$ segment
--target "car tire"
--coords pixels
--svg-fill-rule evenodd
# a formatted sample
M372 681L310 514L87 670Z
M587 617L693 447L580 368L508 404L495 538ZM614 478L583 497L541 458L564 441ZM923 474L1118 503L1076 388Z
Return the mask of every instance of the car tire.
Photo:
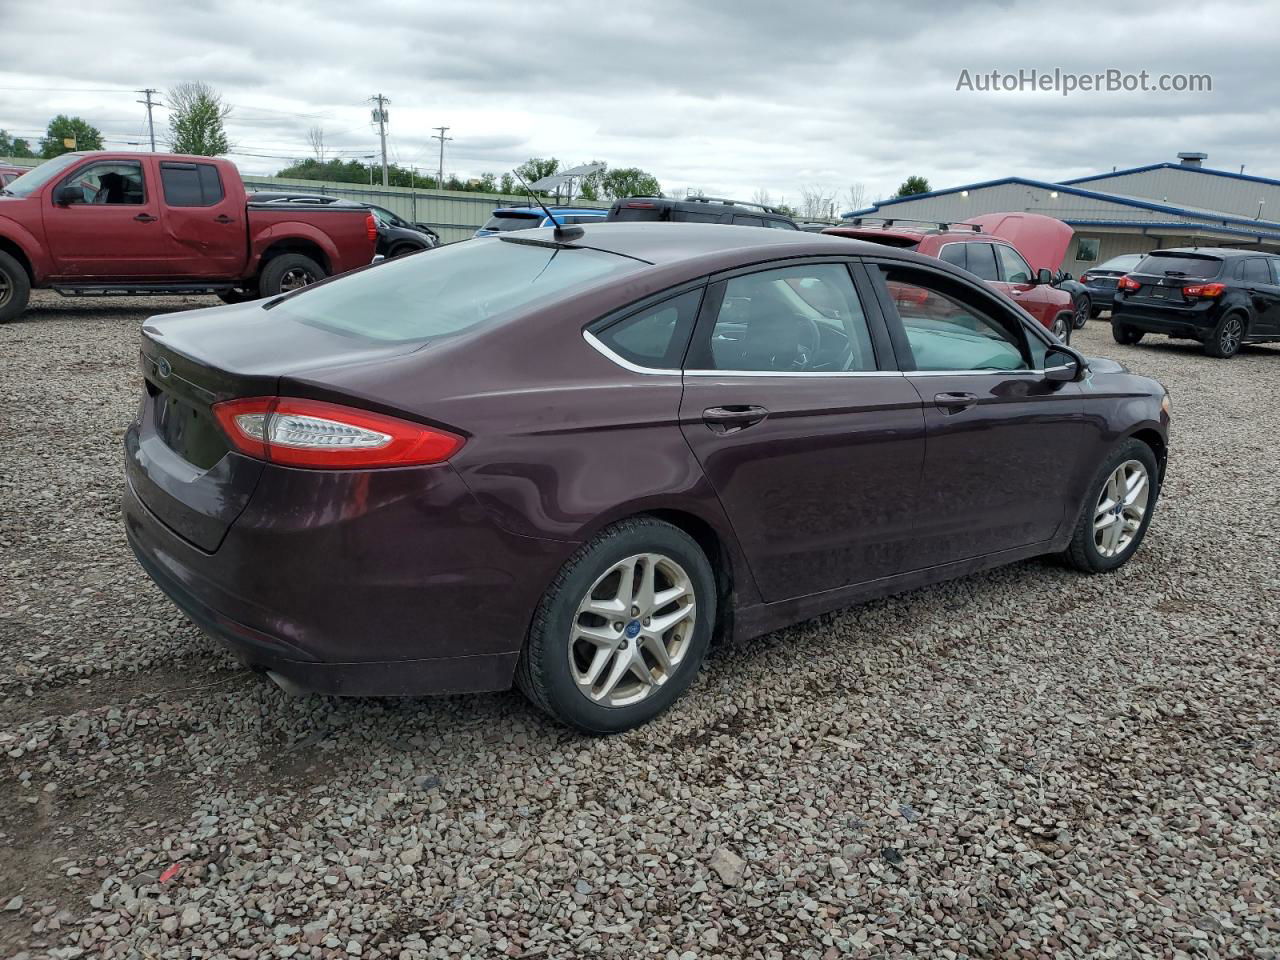
M1096 315L1088 297L1084 295L1079 303L1075 305L1073 317L1073 325L1074 329L1082 329L1086 324L1089 318Z
M1133 328L1124 324L1117 323L1113 321L1112 326L1113 339L1118 343L1124 345L1134 345L1140 342L1144 336L1144 332Z
M1246 334L1246 318L1240 312L1231 312L1223 317L1203 344L1204 353L1211 357L1222 359L1230 358L1238 352Z
M17 318L24 312L28 304L30 295L30 279L24 267L15 258L0 250L0 323L8 322Z
M1052 326L1051 331L1059 340L1065 344L1069 344L1071 335L1073 328L1073 313L1063 312L1055 316Z
M393 248L387 256L387 259L396 258L408 254L416 252L424 248L408 244L402 244Z
M564 565L538 605L516 669L516 684L537 707L564 723L592 734L618 733L648 722L668 708L693 682L710 643L717 606L715 578L706 554L688 534L671 524L649 517L636 517L611 526L575 552ZM660 602L664 593L673 598L654 606L641 598L648 575ZM663 620L672 623L659 634L651 628Z
M259 299L261 295L259 291L256 287L237 287L222 291L217 294L218 298L225 304L237 304Z
M1070 565L1083 572L1093 574L1114 570L1129 560L1142 542L1154 513L1160 490L1157 459L1150 446L1137 439L1127 439L1115 448L1099 469L1091 483L1070 543L1063 556ZM1139 475L1145 485L1128 489Z
M311 258L300 254L287 253L272 258L262 269L259 282L259 288L263 297L273 297L290 292L325 278L326 274L323 268Z

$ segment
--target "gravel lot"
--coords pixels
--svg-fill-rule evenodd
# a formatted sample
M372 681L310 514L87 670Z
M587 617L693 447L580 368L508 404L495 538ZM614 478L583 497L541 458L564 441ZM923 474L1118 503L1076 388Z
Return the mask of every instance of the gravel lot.
M1280 669L1280 418L1272 387L1280 381L1280 347L1254 348L1228 362L1208 360L1192 344L1114 345L1104 320L1076 333L1076 344L1161 378L1173 393L1174 433L1169 482L1138 559L1116 574L1089 579L1039 560L851 610L749 643L720 645L686 701L651 727L610 739L586 739L549 723L515 693L422 701L294 699L240 667L178 614L131 561L117 517L122 432L137 400L137 327L147 313L204 302L77 300L39 294L25 320L0 329L0 955L70 957L572 957L1184 956L1280 957Z

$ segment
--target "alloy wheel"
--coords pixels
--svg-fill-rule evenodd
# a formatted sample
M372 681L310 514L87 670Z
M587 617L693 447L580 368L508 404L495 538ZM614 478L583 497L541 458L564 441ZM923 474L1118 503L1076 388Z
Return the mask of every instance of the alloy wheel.
M10 300L13 294L13 286L9 278L4 272L0 271L0 308L4 307Z
M1058 315L1053 322L1052 331L1055 336L1065 344L1070 336L1071 323L1065 315Z
M1091 312L1089 301L1084 300L1076 307L1073 318L1073 326L1077 329L1083 328L1086 324Z
M571 629L568 652L571 675L580 692L594 703L614 707L628 706L646 698L675 674L688 652L696 620L695 591L689 575L676 561L660 553L643 553L620 560L599 577L578 606Z
M1138 460L1127 460L1113 471L1104 485L1095 508L1094 541L1098 552L1102 557L1111 558L1124 552L1130 546L1141 527L1149 505L1151 485L1147 467Z
M1239 317L1233 316L1225 319L1219 338L1219 345L1224 355L1231 355L1239 349L1243 331L1243 326Z
M279 289L283 292L293 291L315 282L315 278L308 269L300 267L294 267L285 272L281 278Z

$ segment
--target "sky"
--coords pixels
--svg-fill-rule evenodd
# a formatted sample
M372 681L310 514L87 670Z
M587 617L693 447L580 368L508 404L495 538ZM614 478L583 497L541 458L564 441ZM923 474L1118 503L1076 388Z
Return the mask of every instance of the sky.
M434 172L439 158L433 127L446 125L445 174L503 173L531 156L555 156L568 165L592 160L647 169L671 196L687 191L800 205L804 193L830 198L837 212L893 194L907 175L922 175L936 188L1013 175L1049 180L1174 159L1183 149L1206 152L1210 167L1280 177L1280 103L1275 96L1275 43L1280 34L1280 3L1164 0L1138 8L1091 2L863 2L859 0L719 0L609 4L579 0L362 0L315 0L289 7L249 0L62 2L53 20L47 3L0 0L0 130L35 138L57 112L82 116L105 133L108 149L139 149L147 129L137 90L199 79L213 86L233 108L228 125L234 160L246 174L269 174L311 153L306 132L321 126L329 150L360 158L379 149L368 98L379 92L390 98L389 159ZM1043 74L1104 72L1209 75L1212 91L982 90L980 76L1034 70ZM156 110L157 135L167 135L167 112Z

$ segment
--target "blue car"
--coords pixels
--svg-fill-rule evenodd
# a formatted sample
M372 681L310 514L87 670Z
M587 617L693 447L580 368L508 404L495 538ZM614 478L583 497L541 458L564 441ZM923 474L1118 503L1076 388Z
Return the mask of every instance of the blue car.
M474 237L485 237L507 232L553 225L540 207L512 207L495 209L490 219L474 233ZM592 223L604 221L608 213L605 209L562 207L549 207L559 225Z

